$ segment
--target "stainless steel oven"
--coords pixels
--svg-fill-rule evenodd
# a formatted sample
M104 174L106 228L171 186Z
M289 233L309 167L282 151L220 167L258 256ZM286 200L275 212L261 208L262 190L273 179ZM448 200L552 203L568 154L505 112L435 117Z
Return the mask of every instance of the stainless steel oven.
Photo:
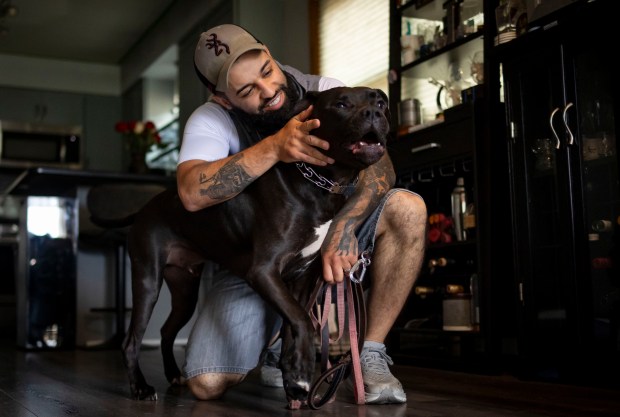
M0 167L24 167L24 168L45 166L78 169L83 167L82 148L82 126L51 125L36 123L29 123L0 120Z

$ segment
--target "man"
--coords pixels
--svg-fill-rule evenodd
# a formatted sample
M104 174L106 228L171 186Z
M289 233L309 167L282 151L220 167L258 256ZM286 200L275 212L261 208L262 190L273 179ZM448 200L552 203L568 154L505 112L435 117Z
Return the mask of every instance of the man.
M326 90L343 84L333 79L303 74L292 68L279 65L270 54L268 48L243 29L234 25L221 25L202 33L195 52L195 66L199 77L213 93L211 100L195 110L186 125L177 172L179 195L185 207L192 212L232 198L277 163L302 161L309 164L324 165L335 162L319 151L328 147L328 143L308 133L320 125L320 120L307 120L310 108L290 118L290 111L306 90ZM424 252L426 218L426 207L419 196L406 190L390 190L396 178L387 153L379 162L361 173L356 190L333 220L321 249L324 279L330 283L342 282L346 273L356 262L362 249L372 251L366 339L360 355L366 403L401 403L406 401L404 389L388 368L392 363L383 343L405 302L419 272ZM197 398L205 400L219 398L227 388L242 381L248 372L258 365L263 349L276 339L281 319L242 279L227 275L213 279L202 310L188 341L184 370L189 388Z

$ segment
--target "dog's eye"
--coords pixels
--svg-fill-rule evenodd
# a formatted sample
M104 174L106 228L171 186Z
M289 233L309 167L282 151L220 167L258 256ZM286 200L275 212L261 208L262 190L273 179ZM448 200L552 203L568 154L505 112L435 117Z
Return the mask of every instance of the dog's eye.
M342 109L347 107L346 103L343 101L338 101L338 103L337 101L335 105L336 107L337 108Z
M381 100L377 101L377 107L379 107L381 109L385 109L387 107L387 103L385 101Z

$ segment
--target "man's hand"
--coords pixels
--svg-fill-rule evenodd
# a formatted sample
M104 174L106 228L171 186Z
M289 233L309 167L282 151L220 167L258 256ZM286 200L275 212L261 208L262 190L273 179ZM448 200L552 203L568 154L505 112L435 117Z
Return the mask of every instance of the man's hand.
M328 142L310 134L311 131L319 127L320 123L319 119L313 119L307 120L312 111L312 105L291 119L282 129L272 136L277 155L279 160L286 163L301 161L311 164L323 166L334 163L333 159L324 155L319 149L327 150L330 147Z
M358 259L358 242L353 230L347 231L337 228L331 228L322 244L323 277L326 282L332 284L342 282L348 272Z

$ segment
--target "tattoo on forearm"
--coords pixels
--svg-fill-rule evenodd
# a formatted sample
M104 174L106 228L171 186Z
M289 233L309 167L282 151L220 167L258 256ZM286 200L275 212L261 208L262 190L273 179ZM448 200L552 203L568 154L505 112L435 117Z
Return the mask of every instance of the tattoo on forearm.
M345 232L342 236L341 240L338 243L338 249L342 251L347 254L352 247L353 243L352 241L355 236L355 222L351 219L345 223Z
M362 186L361 192L356 192L356 196L350 198L343 209L336 215L327 235L325 241L336 247L341 254L347 254L352 250L356 249L355 230L372 212L377 206L381 200L392 187L395 181L395 175L389 158L383 158L381 161L364 170L361 178ZM334 241L335 235L340 234L339 241Z
M240 163L243 155L240 154L235 156L218 170L213 176L207 177L202 173L198 181L204 186L200 190L200 194L208 197L213 200L224 200L239 193L256 179L248 174Z
M325 242L329 242L330 246L334 248L341 255L347 256L354 248L355 243L352 239L355 237L352 221L348 221L345 225L344 230L341 234L338 228L330 228L325 238ZM338 233L340 233L340 239L336 241L333 237ZM348 233L347 229L351 229Z

